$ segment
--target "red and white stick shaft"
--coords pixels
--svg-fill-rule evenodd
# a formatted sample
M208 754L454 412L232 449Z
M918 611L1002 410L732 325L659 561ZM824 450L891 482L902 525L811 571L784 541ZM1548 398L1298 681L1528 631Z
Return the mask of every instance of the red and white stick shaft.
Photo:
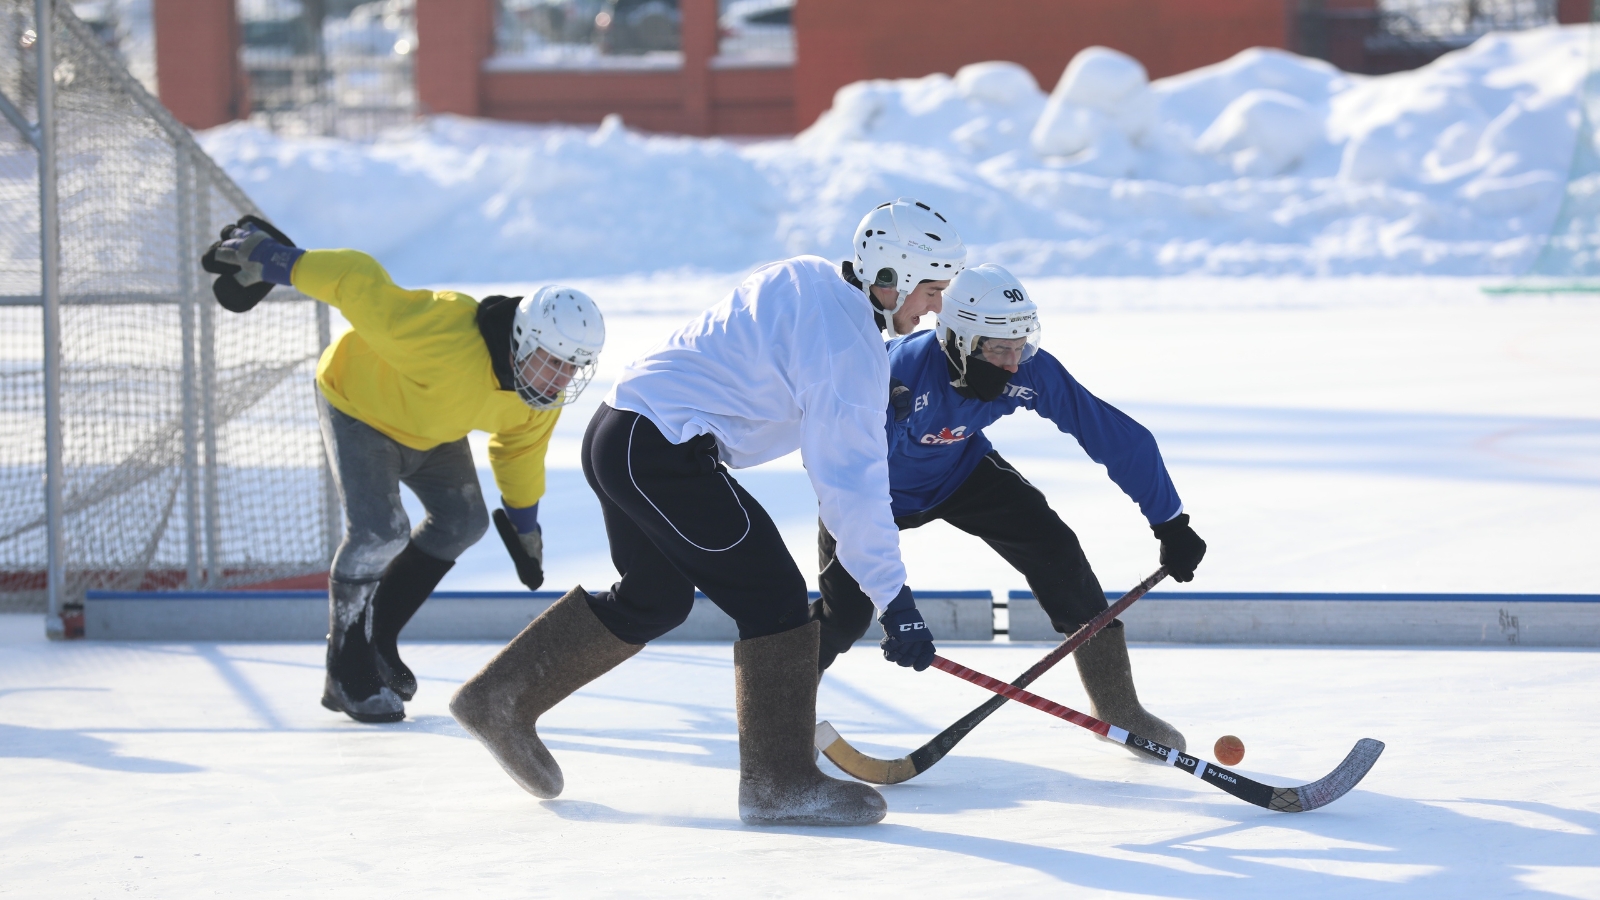
M1033 707L1104 736L1117 737L1111 734L1114 727L1108 723L951 661L936 654L931 665L935 667L998 694ZM1122 739L1126 739L1126 732L1116 728Z

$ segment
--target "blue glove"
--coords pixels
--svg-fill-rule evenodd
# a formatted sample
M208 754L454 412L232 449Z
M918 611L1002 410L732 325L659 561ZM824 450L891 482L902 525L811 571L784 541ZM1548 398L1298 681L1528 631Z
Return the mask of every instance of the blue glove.
M290 285L292 269L304 251L297 248L287 236L264 220L247 214L235 224L224 227L220 240L212 244L203 256L201 262L203 270L219 276L213 283L213 292L221 305L233 312L246 312L260 302L275 285Z
M903 587L901 591L880 616L879 620L886 634L880 643L885 659L903 666L911 667L918 672L925 670L931 663L936 651L931 634L920 612L916 608L910 587Z
M909 417L913 410L913 397L911 389L900 380L892 377L890 383L890 407L893 413L893 417L896 422L903 421Z
M276 241L265 231L248 224L234 227L227 237L217 243L214 259L220 263L240 267L232 276L242 287L264 282L276 285L292 285L291 272L295 264L305 251Z

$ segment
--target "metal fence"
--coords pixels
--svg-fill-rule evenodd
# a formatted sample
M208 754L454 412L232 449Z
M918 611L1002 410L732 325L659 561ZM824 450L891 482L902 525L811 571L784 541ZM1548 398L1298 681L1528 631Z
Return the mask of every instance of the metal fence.
M496 21L496 65L505 68L627 68L674 67L682 65L680 3L676 0L499 0ZM791 17L795 0L719 0L717 65L732 67L744 65L792 65L796 56Z
M1439 43L1454 47L1464 46L1484 34L1494 31L1519 30L1551 24L1556 21L1556 0L1380 0L1375 40L1379 43Z
M415 31L414 0L384 0L355 4L323 0L287 3L246 0L240 6L242 39L241 60L250 82L251 119L278 133L323 135L362 140L375 137L384 130L413 121L418 110L414 79Z
M1557 0L1380 0L1375 7L1351 8L1318 0L1299 0L1297 51L1323 59L1349 71L1376 75L1419 67L1492 31L1519 30L1556 23Z
M0 225L0 608L48 610L51 631L71 627L68 612L88 590L262 584L325 572L339 528L315 415L312 374L330 327L326 306L282 289L246 317L219 312L197 258L221 227L255 206L65 4L47 0L0 0L0 43L18 50L0 54Z

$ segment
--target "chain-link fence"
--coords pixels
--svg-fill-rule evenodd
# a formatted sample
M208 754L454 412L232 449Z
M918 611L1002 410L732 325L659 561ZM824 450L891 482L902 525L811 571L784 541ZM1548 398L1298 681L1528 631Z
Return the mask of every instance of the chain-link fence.
M1519 30L1551 24L1556 21L1556 0L1380 0L1377 38L1394 42L1417 43L1439 42L1454 47L1462 46L1491 31Z
M498 0L496 18L496 65L508 68L672 68L681 66L682 19L679 0ZM718 66L765 65L793 65L795 58L795 44L791 18L795 0L718 0Z
M1419 67L1452 50L1459 49L1491 31L1523 30L1557 22L1557 0L1378 0L1377 4L1354 6L1321 0L1299 0L1297 51L1330 61L1348 71L1379 74Z
M47 514L44 326L47 311L41 250L40 137L29 116L38 106L38 35L32 0L0 0L0 103L8 112L0 127L0 575L0 608L42 609L52 537L65 575L56 596L69 605L87 590L256 585L325 572L337 530L313 404L313 371L328 331L326 307L281 287L249 316L233 316L215 305L197 258L222 225L253 209L249 200L62 2L56 8L53 36L54 131L59 239L59 338L60 530L51 536Z
M377 0L359 3L348 0L242 0L239 7L242 43L241 60L249 79L252 119L278 133L323 135L362 140L377 137L383 130L410 122L418 114L413 64L417 42L413 0Z

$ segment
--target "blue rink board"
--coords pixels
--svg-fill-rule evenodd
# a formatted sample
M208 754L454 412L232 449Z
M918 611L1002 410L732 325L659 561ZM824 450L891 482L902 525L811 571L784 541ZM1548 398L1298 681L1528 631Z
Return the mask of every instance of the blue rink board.
M1152 591L1122 615L1130 640L1187 643L1600 647L1600 594ZM321 640L326 632L326 592L313 590L249 591L90 592L85 603L85 636L104 640ZM405 640L507 640L563 594L557 591L438 591L406 628ZM1060 641L1060 637L1029 591L1010 591L1005 602L995 604L990 591L924 591L917 591L918 602L936 638L943 640ZM661 640L737 640L735 623L700 593L688 620ZM877 641L876 629L870 629L862 641Z
M1499 593L1297 592L1150 591L1122 615L1129 640L1186 643L1243 643L1262 644L1600 647L1600 594ZM1008 595L1009 640L1060 640L1030 591L1011 591ZM1107 592L1108 602L1122 595Z
M277 590L273 591L89 591L85 603L85 638L107 640L231 641L274 641L323 640L327 632L328 610L327 591ZM564 593L559 591L438 591L420 609L401 635L404 640L509 640ZM991 591L925 591L918 593L920 607L931 628L947 640L993 640L993 600ZM735 623L703 594L697 594L688 620L659 640L674 641L729 641L739 639ZM862 641L878 641L871 628Z

